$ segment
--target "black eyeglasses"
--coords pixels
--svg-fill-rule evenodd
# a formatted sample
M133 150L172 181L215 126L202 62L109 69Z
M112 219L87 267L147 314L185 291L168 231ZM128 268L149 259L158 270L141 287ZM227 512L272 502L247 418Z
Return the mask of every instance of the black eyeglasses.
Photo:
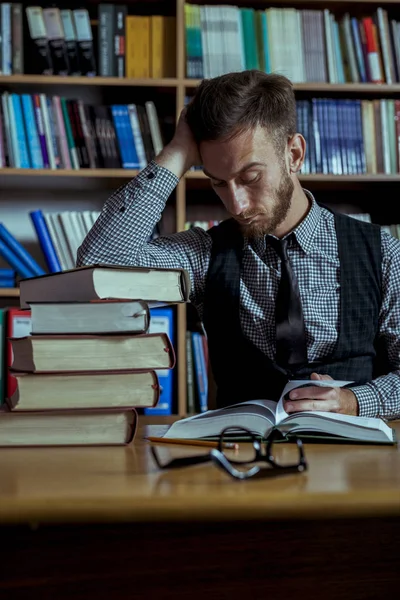
M292 463L293 447L290 443L290 450L287 445L278 452L279 459L276 458L274 451L277 445L278 440L282 440L282 434L276 430L272 432L266 441L260 441L248 428L227 427L220 434L218 442L218 448L212 448L208 454L175 458L163 464L160 459L155 446L151 446L151 452L159 468L166 469L196 465L202 463L211 462L235 479L244 480L252 478L269 477L279 475L306 471L308 467L305 457L302 441L294 437L290 438L296 445L295 450L297 459ZM246 442L250 442L242 453L236 448L230 449L232 439L242 439ZM270 468L260 466L253 463L267 463Z

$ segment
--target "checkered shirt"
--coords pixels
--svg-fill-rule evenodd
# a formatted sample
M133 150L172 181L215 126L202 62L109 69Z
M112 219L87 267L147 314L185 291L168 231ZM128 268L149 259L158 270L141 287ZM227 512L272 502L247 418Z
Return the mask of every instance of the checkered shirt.
M178 183L176 175L152 161L138 176L115 192L105 204L99 217L78 251L77 266L100 263L186 269L190 275L192 286L190 300L196 307L201 318L206 277L211 253L211 237L204 229L197 228L147 241L161 216L168 198ZM307 192L312 202L310 212L294 231L296 241L289 246L289 255L298 280L305 321L309 361L321 360L333 351L338 337L340 285L339 280L339 259L333 214L317 204L311 194ZM395 370L368 383L351 388L358 399L360 416L390 418L400 417L400 242L382 231L382 302L379 318L379 334L385 338L388 349L388 357ZM274 308L280 276L280 261L270 245L266 245L264 239L246 243L243 259L240 287L240 318L244 334L256 346L272 360L275 353L275 337Z

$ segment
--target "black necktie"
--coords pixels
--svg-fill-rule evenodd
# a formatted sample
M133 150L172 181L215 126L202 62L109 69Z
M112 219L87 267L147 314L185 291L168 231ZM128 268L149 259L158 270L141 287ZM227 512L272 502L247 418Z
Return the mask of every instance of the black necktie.
M276 361L279 366L290 369L307 363L307 354L306 337L303 312L301 302L299 288L296 276L292 269L287 250L290 237L282 240L271 237L267 237L268 241L277 253L281 260L281 277L276 300L275 316L276 320Z

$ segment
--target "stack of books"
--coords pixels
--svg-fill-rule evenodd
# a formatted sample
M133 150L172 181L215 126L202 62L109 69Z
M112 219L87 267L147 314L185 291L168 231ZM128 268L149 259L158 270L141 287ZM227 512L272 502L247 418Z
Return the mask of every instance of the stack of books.
M10 356L6 403L0 415L0 446L95 445L117 445L129 443L134 437L138 419L136 408L154 407L159 399L160 389L156 370L174 368L175 354L168 335L164 333L149 333L149 307L154 304L186 302L189 294L189 280L186 272L179 269L154 269L113 267L100 265L75 269L62 273L42 276L21 281L21 308L31 310L31 332L29 336L9 339Z

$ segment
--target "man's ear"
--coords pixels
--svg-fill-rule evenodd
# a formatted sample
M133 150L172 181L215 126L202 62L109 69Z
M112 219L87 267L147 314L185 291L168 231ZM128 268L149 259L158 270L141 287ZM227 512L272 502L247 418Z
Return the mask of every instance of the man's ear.
M304 138L300 133L296 133L289 139L288 143L288 147L289 169L291 174L298 173L303 165L306 151L306 142Z

